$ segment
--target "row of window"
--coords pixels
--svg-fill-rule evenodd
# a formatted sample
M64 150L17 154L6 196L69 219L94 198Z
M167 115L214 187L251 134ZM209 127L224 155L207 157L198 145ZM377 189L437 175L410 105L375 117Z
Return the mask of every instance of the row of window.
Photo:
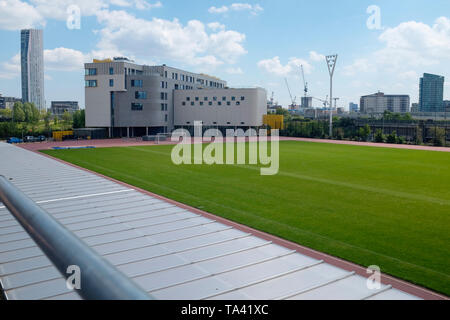
M139 70L129 68L125 68L124 71L125 74L130 75L138 75L143 74L143 72ZM85 70L85 75L89 76L93 76L97 75L97 68L88 68L86 69ZM114 69L115 68L111 67L109 69L109 75L113 75L115 74Z
M172 72L171 76L173 80L180 80L185 82L194 83L196 82L201 84L207 86L215 88L222 88L225 86L221 83L198 78L196 79L195 77L182 74L181 73L180 78L178 73L177 73ZM168 73L166 70L164 75L166 77L164 78L168 78Z
M85 86L88 87L97 87L97 80L86 80L85 82Z
M144 105L142 103L138 103L135 102L131 103L131 110L134 111L143 111ZM167 111L167 104L162 104L162 108L161 111ZM168 122L168 114L165 114L165 122Z
M223 102L227 101L227 97L223 96L222 99ZM240 97L240 101L244 101L246 97L242 96ZM232 96L231 99L231 101L236 101L236 97L234 96ZM192 100L199 101L200 101L200 97L196 97ZM186 101L191 101L191 97L186 97ZM208 97L204 97L203 100L204 101L208 101L209 99ZM218 97L213 97L213 101L218 101Z
M190 125L192 123L188 121L188 122L185 123L188 125ZM214 126L215 125L219 124L217 122L213 122ZM239 124L244 125L245 125L245 122L242 122ZM227 125L231 125L231 122L227 122Z
M220 106L224 105L231 106L232 104L232 102L231 101L227 101L223 103L221 102L223 101L217 101L217 105ZM233 103L237 106L240 106L241 104L241 102L240 101L236 101ZM199 104L200 106L204 106L206 102L200 101ZM195 106L197 104L193 101L191 101L190 104L191 106ZM213 106L213 101L209 101L208 104L209 106ZM182 106L186 106L187 105L186 101L183 101L182 104Z

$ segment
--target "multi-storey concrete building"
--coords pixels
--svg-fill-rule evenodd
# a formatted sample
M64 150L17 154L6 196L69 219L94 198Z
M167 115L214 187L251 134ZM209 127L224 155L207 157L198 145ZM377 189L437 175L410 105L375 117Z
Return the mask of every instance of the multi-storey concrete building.
M8 97L2 96L0 93L0 109L12 109L13 107L15 102L21 102L21 99L13 97Z
M420 87L419 108L420 112L444 112L445 110L443 101L444 81L445 80L443 76L436 75L430 74L425 73L423 77L420 80Z
M360 112L364 114L381 114L387 111L398 113L405 113L410 112L410 99L409 95L385 95L382 91L374 94L361 97L360 104Z
M78 101L52 101L51 103L51 107L50 112L51 110L52 115L59 117L63 117L61 116L66 112L72 114L79 110Z
M175 117L175 127L192 127L195 121L202 121L204 127L230 128L240 128L259 127L263 125L263 117L267 112L266 104L267 95L265 89L259 88L247 88L243 89L216 89L206 90L202 89L198 90L175 90L174 95Z
M356 104L352 102L350 102L349 105L349 111L350 113L354 113L358 112L359 108L358 110L358 104Z
M31 29L27 29L25 30L21 30L21 72L22 94L22 98L23 102L27 102L34 103L39 110L45 110L44 83L44 68L43 45L43 30Z
M197 74L166 66L151 66L139 65L125 58L114 58L85 64L85 75L86 87L85 91L86 127L108 128L110 136L138 136L169 132L177 126L186 126L187 122L200 121L209 122L218 111L223 115L224 123L230 122L234 126L243 122L245 127L260 123L241 114L247 109L248 102L259 102L260 90L254 89L234 93L234 97L240 99L243 95L249 101L242 101L243 108L233 108L243 116L228 117L226 100L224 108L220 109L208 103L213 101L213 97L229 97L230 104L233 90L226 87L226 82L215 77L203 74ZM203 100L204 105L212 108L195 113L195 117L184 110L188 107L182 104L182 100L186 98L183 93L189 94L200 109L200 98L208 97L208 101ZM266 112L266 96L264 95L262 109ZM255 96L247 97L250 92ZM257 111L250 111L256 115ZM196 96L199 100L195 101Z

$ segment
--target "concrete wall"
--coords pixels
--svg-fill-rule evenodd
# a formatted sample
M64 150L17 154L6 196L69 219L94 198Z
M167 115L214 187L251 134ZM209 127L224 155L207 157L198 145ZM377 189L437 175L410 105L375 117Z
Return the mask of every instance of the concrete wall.
M244 127L258 127L263 125L263 117L267 112L267 94L265 90L260 88L252 88L250 89L214 89L192 90L185 91L177 90L174 92L175 126L192 126L195 121L203 121L203 126ZM215 96L218 101L213 101ZM194 101L194 107L190 104ZM189 96L190 101L186 101ZM241 105L236 105L237 101ZM244 96L244 100L240 99ZM212 101L212 105L208 104ZM222 105L218 105L220 101ZM230 105L226 104L230 101Z

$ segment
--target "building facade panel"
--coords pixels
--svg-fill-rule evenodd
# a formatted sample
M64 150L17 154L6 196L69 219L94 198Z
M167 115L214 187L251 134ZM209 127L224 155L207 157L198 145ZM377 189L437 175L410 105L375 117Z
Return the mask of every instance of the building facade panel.
M405 113L410 112L410 97L407 95L386 95L381 92L372 95L362 96L360 102L360 112L366 114L381 114L387 111L398 113Z
M27 102L34 103L39 110L46 110L44 92L44 68L43 45L43 30L31 29L26 29L21 31L21 72L22 94L22 101Z
M263 125L263 117L267 112L267 94L265 90L261 88L250 88L246 89L212 89L185 91L179 90L175 91L175 126L192 126L195 121L203 121L203 126L220 127L258 127Z

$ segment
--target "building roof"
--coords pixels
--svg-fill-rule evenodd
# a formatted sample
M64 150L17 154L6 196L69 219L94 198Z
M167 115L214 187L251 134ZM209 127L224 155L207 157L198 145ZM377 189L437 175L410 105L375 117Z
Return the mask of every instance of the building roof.
M366 284L366 278L242 231L160 199L156 198L94 174L12 145L0 143L0 172L51 215L155 298L172 300L227 299L382 299L418 299L416 297L385 285L376 290L369 290ZM0 279L7 299L80 299L78 295L67 288L64 280L57 270L4 206L0 205Z

